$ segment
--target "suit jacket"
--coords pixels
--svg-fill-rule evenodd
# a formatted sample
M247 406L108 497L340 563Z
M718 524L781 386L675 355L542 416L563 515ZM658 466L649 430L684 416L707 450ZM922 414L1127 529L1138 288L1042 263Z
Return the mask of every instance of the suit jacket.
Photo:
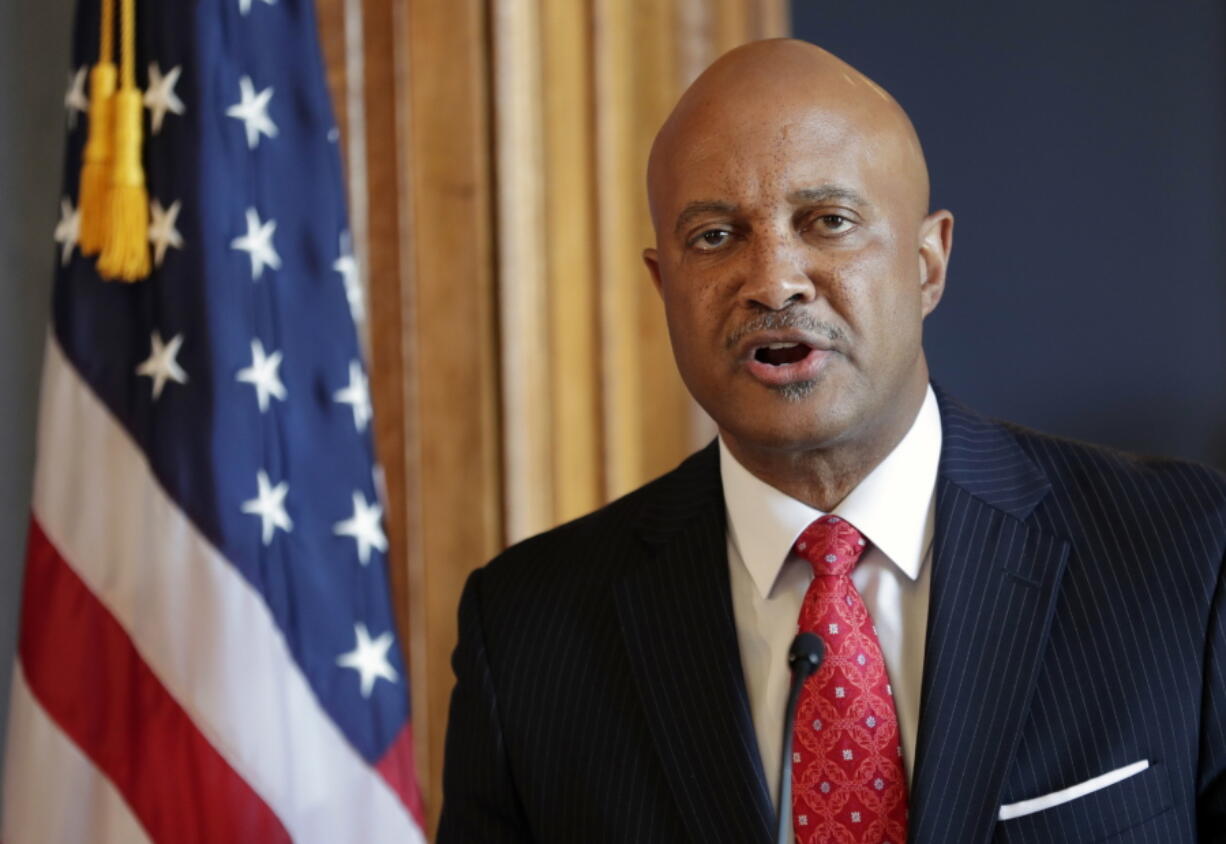
M939 394L943 426L925 663L909 821L911 842L1226 842L1226 478L1206 468L1180 462L1136 458L986 420ZM775 821L751 724L730 599L718 452L713 444L657 480L588 516L518 544L472 575L463 593L445 766L441 842L771 842ZM1144 759L1150 764L1142 773L1052 808L1001 822L1000 806L1055 792Z

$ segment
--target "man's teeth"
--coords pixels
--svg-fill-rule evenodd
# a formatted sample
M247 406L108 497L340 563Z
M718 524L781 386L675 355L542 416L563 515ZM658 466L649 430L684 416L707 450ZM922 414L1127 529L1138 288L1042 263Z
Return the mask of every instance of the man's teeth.
M767 349L772 350L789 349L797 347L800 343L773 343L766 346Z

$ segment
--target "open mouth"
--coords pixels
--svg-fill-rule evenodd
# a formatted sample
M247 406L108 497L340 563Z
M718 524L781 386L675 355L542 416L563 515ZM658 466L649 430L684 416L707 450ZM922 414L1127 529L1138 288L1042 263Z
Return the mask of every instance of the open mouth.
M804 360L810 353L811 347L803 343L788 343L774 343L759 347L754 352L754 359L759 362L773 366L783 366Z
M835 350L823 347L818 339L807 343L807 337L793 340L777 338L759 338L759 343L751 347L751 353L748 358L743 358L746 372L761 383L773 388L785 387L790 384L813 381L818 378L831 359L838 354ZM768 339L775 342L760 342Z

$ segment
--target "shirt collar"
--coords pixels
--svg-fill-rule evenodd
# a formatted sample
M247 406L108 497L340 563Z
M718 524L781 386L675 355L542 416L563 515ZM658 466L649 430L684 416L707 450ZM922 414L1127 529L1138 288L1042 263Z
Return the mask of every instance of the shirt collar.
M831 511L849 521L912 581L917 578L933 534L935 518L935 488L942 438L940 416L934 392L929 387L920 410L903 440ZM721 478L731 538L762 597L767 598L795 540L812 521L825 514L779 491L751 474L732 455L720 437L719 444Z

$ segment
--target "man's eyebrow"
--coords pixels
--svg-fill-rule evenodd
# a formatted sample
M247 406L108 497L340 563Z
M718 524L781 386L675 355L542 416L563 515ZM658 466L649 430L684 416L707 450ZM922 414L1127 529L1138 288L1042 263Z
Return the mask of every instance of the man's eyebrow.
M831 185L823 185L813 188L800 189L789 194L787 199L793 204L816 203L839 201L850 205L862 207L869 205L868 201L856 191Z
M680 234L682 229L694 218L704 214L721 214L732 215L738 212L738 205L716 200L693 201L686 205L677 218L674 230L676 234Z

